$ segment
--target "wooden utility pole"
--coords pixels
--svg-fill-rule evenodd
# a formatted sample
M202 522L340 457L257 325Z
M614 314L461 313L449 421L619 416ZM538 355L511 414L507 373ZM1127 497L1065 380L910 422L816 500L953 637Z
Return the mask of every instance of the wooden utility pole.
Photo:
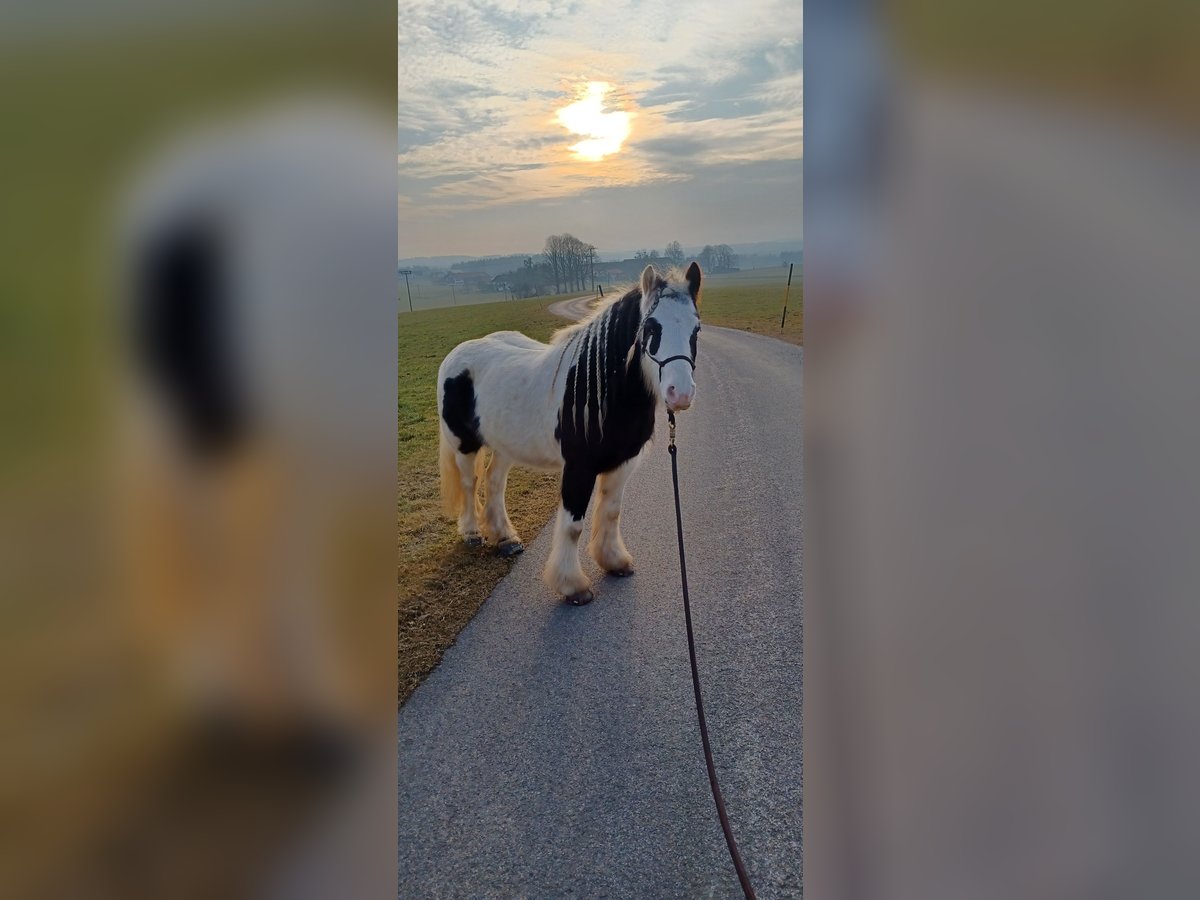
M406 283L406 287L410 308L410 312L413 312L413 307L411 289L409 282L409 276L414 273L412 269L405 269L400 270L400 274L404 275Z

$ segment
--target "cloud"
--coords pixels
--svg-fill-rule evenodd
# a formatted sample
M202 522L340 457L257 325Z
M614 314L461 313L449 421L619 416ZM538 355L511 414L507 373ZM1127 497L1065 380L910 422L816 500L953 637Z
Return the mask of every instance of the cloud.
M794 239L802 235L802 187L795 162L764 162L715 166L705 169L699 178L670 180L652 185L610 186L585 191L569 196L534 196L518 205L480 205L467 212L443 209L418 216L407 210L399 221L401 256L433 255L437 252L485 255L490 253L535 252L550 233L571 232L606 250L646 247L662 248L673 239L691 247L710 243ZM447 231L439 241L430 241L430 227Z
M467 0L408 2L398 5L399 185L409 214L443 221L451 214L589 195L624 187L676 184L697 178L710 167L799 160L802 153L802 36L799 6L790 0L743 0L737 4L689 4L648 0L540 0ZM580 97L587 82L609 82L615 89L603 99L606 113L629 125L630 133L621 150L593 162L582 161L569 149L581 139L562 126L559 111Z
M701 154L706 148L705 142L696 138L685 136L677 137L661 137L644 140L636 144L638 148L652 157L656 157L666 160L691 159Z

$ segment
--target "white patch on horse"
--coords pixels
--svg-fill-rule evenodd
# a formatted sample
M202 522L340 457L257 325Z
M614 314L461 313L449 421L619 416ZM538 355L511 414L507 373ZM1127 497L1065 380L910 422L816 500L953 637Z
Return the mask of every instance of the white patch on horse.
M607 335L612 309L611 304L603 312L600 317L600 335L597 356L600 368L600 395L598 399L598 409L597 413L599 436L603 439L604 424L607 407L607 393L609 373L607 363Z
M591 335L588 358L589 374L589 392L585 400L585 438L587 433L587 426L591 417L590 413L591 397L595 397L597 409L597 424L599 429L599 411L602 387L596 371L601 368L600 346L601 326L607 311L603 314L594 318L590 327ZM602 429L599 434L602 438Z

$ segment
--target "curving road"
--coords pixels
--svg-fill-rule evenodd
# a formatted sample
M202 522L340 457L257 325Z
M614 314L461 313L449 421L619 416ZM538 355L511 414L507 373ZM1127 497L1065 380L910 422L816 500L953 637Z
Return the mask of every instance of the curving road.
M572 320L578 320L583 318L589 313L592 304L597 299L590 294L574 298L560 301L550 304L548 308L551 313Z
M602 579L589 558L584 568L596 578L596 601L585 607L564 606L539 580L549 550L550 528L538 535L427 680L399 712L399 896L404 897L530 897L685 898L741 896L708 790L688 671L664 413L643 462L627 488L622 529L638 570L632 579ZM707 326L700 339L697 404L679 417L678 442L691 591L702 682L718 771L733 827L761 898L801 896L801 618L802 350L768 338ZM557 313L578 316L587 300L555 303Z

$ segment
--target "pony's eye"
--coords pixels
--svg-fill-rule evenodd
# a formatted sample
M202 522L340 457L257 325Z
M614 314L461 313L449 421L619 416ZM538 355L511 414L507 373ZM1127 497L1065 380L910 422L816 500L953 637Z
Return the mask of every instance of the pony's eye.
M651 355L657 353L661 338L662 330L661 324L655 319L651 318L646 321L644 329L644 335L643 339Z

